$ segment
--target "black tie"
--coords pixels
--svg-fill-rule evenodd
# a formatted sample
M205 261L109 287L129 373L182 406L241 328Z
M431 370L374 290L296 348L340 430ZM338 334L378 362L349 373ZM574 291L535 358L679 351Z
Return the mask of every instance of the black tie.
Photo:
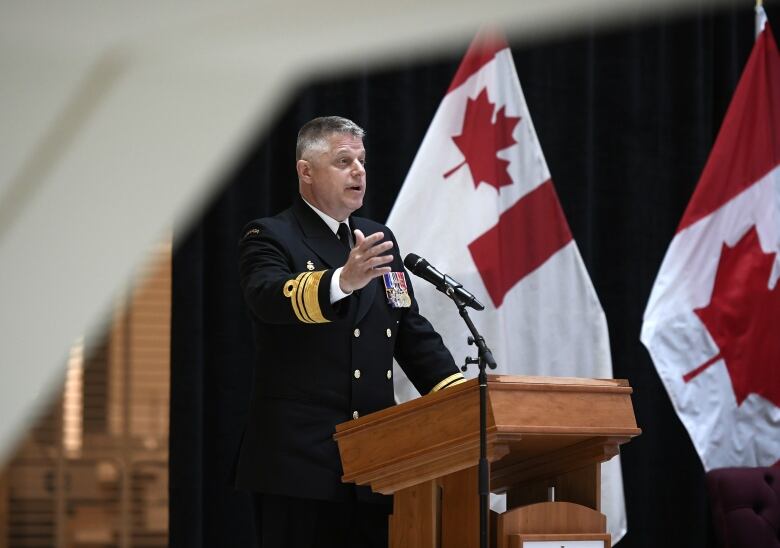
M338 229L337 234L341 242L345 247L348 252L351 250L349 235L349 226L345 223L340 223Z

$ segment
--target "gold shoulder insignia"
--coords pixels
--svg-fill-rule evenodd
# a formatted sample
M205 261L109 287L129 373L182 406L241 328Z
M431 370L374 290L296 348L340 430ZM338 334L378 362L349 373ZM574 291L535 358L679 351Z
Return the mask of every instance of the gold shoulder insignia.
M316 268L315 267L312 261L310 259L306 264L307 270L312 271Z
M304 323L328 323L329 321L323 315L320 307L318 295L320 282L326 270L314 272L304 272L298 275L295 279L291 279L286 282L283 289L284 296L290 298L292 308L298 320Z
M242 238L242 240L244 240L250 237L254 237L259 235L260 233L260 229L258 228L251 228L246 232Z
M434 386L431 393L460 384L466 382L466 380L462 373L456 373L447 377Z

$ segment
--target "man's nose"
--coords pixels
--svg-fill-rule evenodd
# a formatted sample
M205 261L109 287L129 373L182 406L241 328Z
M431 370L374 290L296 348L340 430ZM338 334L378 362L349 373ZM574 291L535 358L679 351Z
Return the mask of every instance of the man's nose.
M361 161L356 159L353 163L353 172L355 172L357 176L358 175L365 174L365 168L362 162Z

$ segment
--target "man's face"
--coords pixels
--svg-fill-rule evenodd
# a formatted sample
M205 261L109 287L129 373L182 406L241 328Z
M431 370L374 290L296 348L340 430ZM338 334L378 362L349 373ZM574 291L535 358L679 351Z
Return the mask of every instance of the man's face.
M335 219L341 221L345 219L362 205L366 187L365 152L362 139L348 134L331 134L327 139L327 151L311 150L304 159L298 161L298 174L302 184L301 193L311 204Z

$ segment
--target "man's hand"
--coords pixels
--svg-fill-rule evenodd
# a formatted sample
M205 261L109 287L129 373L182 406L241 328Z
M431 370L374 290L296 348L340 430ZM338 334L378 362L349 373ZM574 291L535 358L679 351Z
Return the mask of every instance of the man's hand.
M393 248L392 240L377 244L385 235L381 232L377 232L367 237L359 230L355 230L354 233L356 246L350 251L349 257L340 274L339 285L343 292L348 293L365 287L372 279L391 272L391 268L382 266L392 261L392 255L379 255Z

